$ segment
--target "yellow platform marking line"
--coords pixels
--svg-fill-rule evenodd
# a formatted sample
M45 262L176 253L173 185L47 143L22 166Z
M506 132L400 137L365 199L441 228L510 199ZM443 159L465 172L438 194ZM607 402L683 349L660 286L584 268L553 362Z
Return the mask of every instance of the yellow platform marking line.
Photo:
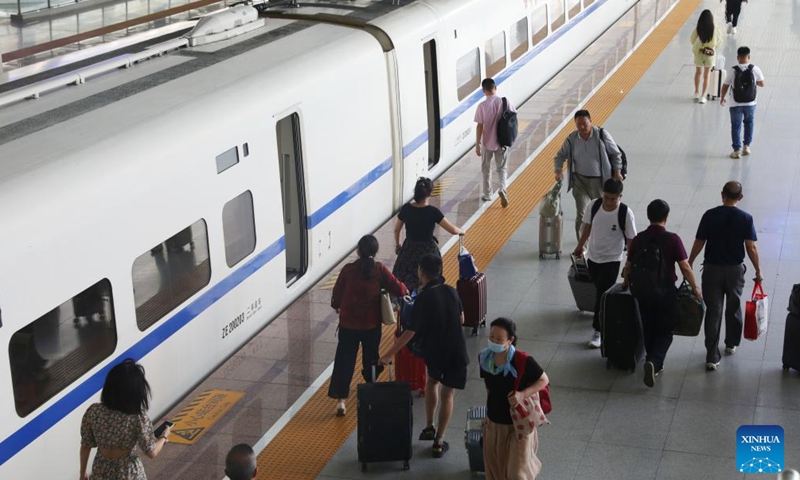
M356 427L356 403L353 390L359 381L357 371L351 385L351 394L347 404L348 414L343 419L334 416L335 402L327 397L328 381L323 385L264 449L258 456L259 471L258 480L313 480L317 477ZM467 237L470 251L475 255L479 268L485 268L553 184L552 158L573 127L568 124L509 187L509 194L512 200L510 206L504 209L496 201L470 228ZM602 124L625 97L620 91L627 92L633 87L699 5L701 0L682 0L595 95L586 105L596 123ZM453 282L457 277L456 249L450 249L445 256L445 276ZM393 340L394 327L384 327L382 345L384 352ZM356 458L352 451L354 463Z
M456 180L453 178L446 178L439 181L435 184L432 192L432 196L435 197L441 196L442 192L448 187L452 185Z
M171 442L186 445L191 445L195 443L244 396L246 392L227 390L210 390L202 393L193 400L171 420L176 424L172 429Z
M332 290L334 287L339 275L339 272L338 272L334 274L325 282L319 288L323 290Z

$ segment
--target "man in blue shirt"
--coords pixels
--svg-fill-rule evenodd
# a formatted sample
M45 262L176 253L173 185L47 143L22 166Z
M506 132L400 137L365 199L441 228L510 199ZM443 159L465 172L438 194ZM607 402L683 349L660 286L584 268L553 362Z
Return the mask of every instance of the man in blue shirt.
M707 371L715 371L719 365L721 357L719 347L723 302L725 303L725 321L726 325L725 350L726 354L733 354L741 340L743 324L741 297L744 285L744 275L746 268L744 262L745 250L755 269L755 282L760 283L762 278L756 242L757 238L752 216L736 206L743 197L741 183L734 181L728 181L721 192L723 204L705 212L698 227L696 238L688 261L691 265L705 246L705 254L701 284L707 309L704 321Z

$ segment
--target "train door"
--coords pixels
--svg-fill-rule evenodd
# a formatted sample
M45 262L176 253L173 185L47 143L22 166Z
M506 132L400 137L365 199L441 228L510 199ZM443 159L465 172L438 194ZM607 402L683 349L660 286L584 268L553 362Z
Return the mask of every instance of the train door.
M308 245L307 216L305 194L300 121L298 113L294 113L279 120L276 126L276 134L277 138L285 239L286 275L287 286L292 284L306 273L308 262Z
M441 123L439 93L438 68L436 46L435 39L427 42L423 45L424 55L425 86L426 94L427 115L428 129L428 168L432 169L439 161L441 153Z

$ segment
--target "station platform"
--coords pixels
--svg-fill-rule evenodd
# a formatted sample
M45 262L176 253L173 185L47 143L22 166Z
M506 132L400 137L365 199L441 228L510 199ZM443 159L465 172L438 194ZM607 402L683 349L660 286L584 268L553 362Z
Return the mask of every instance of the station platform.
M539 457L544 465L539 479L732 479L776 477L740 473L736 461L736 429L745 424L780 425L785 430L785 467L800 466L800 378L797 372L783 370L781 359L785 311L792 285L800 281L800 186L800 141L792 122L798 91L800 43L800 0L782 0L744 5L737 35L726 37L723 49L727 67L734 65L736 47L747 45L766 78L766 88L759 91L752 155L731 160L729 113L715 101L700 106L692 100L694 72L689 37L703 8L712 9L717 25L724 27L722 6L717 0L642 0L568 67L518 109L521 135L510 155L510 207L502 209L498 201L480 203L480 160L470 153L438 180L434 202L450 221L467 229L466 244L487 276L489 288L489 319L507 315L518 323L519 347L533 355L549 375L554 410L548 417L553 424L541 427ZM627 152L630 167L622 199L636 215L637 231L647 227L646 204L659 197L672 206L667 229L679 233L689 251L703 211L720 204L720 191L727 180L739 180L745 188L740 207L754 215L764 283L771 302L770 331L756 342L744 341L734 355L725 356L717 372L706 372L704 337L676 337L654 389L643 385L641 365L634 374L608 369L599 351L585 347L592 333L591 315L577 311L567 280L568 256L577 243L571 232L576 210L570 193L562 193L565 227L562 259L538 259L538 202L553 182L552 158L566 135L574 129L571 119L576 108L589 108L595 124L603 125ZM477 354L485 345L487 331L466 339L472 360L466 390L455 393L455 412L446 436L451 448L443 459L431 458L430 442L414 441L410 471L403 471L401 463L371 464L365 473L356 459L355 377L346 417L335 417L335 403L325 395L336 345L336 315L328 304L336 270L211 375L166 416L184 418L208 391L223 390L242 393L218 421L186 436L198 436L194 445L170 445L159 458L145 463L149 479L222 479L226 452L236 443L249 443L259 452L259 479L472 479L462 437L467 408L485 403L485 390L478 373ZM456 279L455 239L438 232L449 283ZM379 260L392 264L391 224L376 232L383 248ZM424 425L424 401L414 399L415 436ZM382 348L388 349L394 332L386 328ZM746 275L745 296L752 287L751 269ZM695 263L698 279L702 256Z

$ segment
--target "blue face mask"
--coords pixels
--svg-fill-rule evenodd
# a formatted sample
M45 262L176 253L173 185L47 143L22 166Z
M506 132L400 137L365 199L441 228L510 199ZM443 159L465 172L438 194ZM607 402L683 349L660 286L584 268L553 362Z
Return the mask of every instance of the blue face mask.
M488 340L488 349L494 353L500 353L507 350L507 345L505 344L499 344L495 343L490 340Z

